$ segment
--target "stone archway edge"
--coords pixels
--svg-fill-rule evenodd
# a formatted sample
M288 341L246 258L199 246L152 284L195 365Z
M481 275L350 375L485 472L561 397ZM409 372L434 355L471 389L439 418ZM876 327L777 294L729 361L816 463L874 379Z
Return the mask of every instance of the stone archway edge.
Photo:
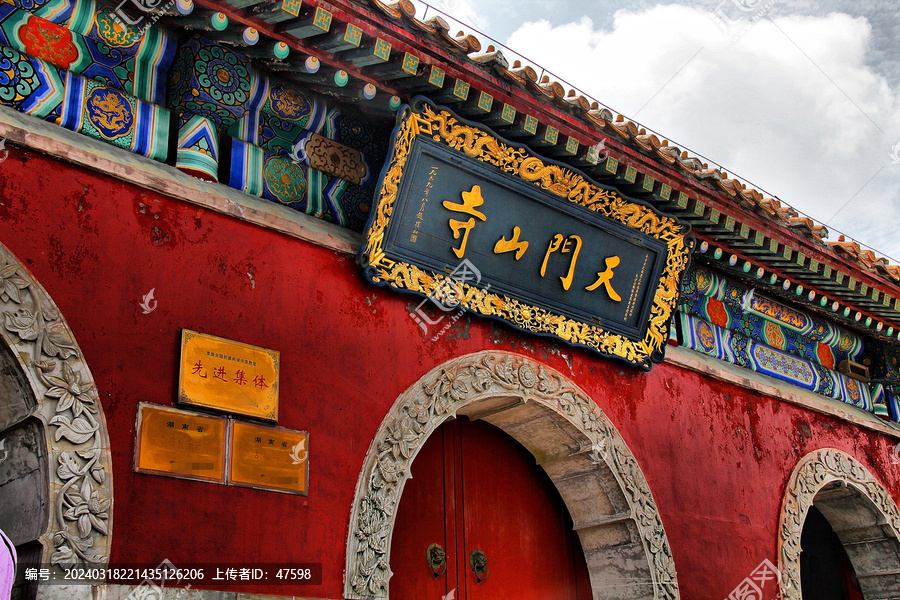
M806 455L798 462L790 476L781 512L779 527L779 563L782 597L786 600L801 600L800 571L801 533L808 512L817 493L829 483L839 481L859 492L872 503L896 538L900 540L900 512L886 488L857 460L843 451L832 448L823 448Z
M46 552L50 550L49 562L53 565L81 565L106 566L108 559L112 528L112 474L107 427L94 380L71 330L48 293L4 245L0 244L0 334L24 372L37 402L33 415L44 423L49 461L49 516L47 528L39 540Z
M451 360L433 369L399 396L383 421L369 447L358 482L351 512L347 546L344 597L353 599L386 598L390 575L389 556L390 540L399 501L415 455L437 426L468 404L490 396L507 395L538 403L567 420L590 439L594 448L615 476L629 503L632 518L638 528L653 580L655 599L680 599L674 563L662 522L648 485L633 455L612 423L593 401L560 373L527 357L505 352L484 351Z

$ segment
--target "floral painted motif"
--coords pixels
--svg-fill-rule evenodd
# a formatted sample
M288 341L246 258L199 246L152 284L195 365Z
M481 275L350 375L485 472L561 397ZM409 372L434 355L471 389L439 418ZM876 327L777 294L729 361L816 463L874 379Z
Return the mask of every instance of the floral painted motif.
M355 231L362 232L368 220L372 198L372 194L368 189L354 184L351 184L344 187L343 192L340 196L340 204L345 216L346 226Z
M814 385L816 378L810 363L792 356L761 345L753 345L753 356L757 362L759 369L764 372L769 371L783 376L805 387Z
M698 267L694 272L694 278L697 290L706 293L711 289L713 281L711 274L708 270Z
M186 46L179 50L173 65L169 72L169 97L174 101L182 98L188 92L191 82L191 73L193 66L193 57L190 47Z
M853 348L854 343L853 339L846 333L842 332L840 335L839 348L842 351L848 351Z
M846 400L856 405L862 405L862 393L860 389L860 384L855 380L848 377L844 381L847 394Z
M290 160L279 156L274 156L267 159L264 171L264 179L269 190L280 202L287 203L302 201L306 190L306 181L302 168Z
M96 88L89 95L86 102L86 108L90 121L99 132L105 137L111 139L125 135L132 129L134 122L133 108L123 94L111 88Z
M781 350L785 350L785 338L780 327L776 324L767 320L763 325L765 337L770 346Z
M724 304L720 301L714 298L710 298L707 302L706 310L712 323L720 327L727 328L729 323L729 316Z
M121 47L130 47L140 40L142 36L142 29L134 25L129 25L116 18L113 14L110 8L104 8L98 14L96 18L97 30L101 38L112 46Z
M309 116L312 110L312 106L306 96L290 86L280 83L273 86L269 93L269 100L272 111L282 118L293 120L298 120Z
M255 73L246 57L196 35L183 43L179 50L174 64L169 71L168 106L173 111L206 117L214 122L217 128L227 129L245 115L247 111L254 108L265 82Z
M834 369L835 361L833 353L831 349L828 345L821 343L817 344L817 357L822 365L830 369Z
M38 17L32 16L20 32L20 37L25 47L25 51L32 56L46 61L61 68L67 69L78 57L78 50L73 41L71 32L67 29Z
M198 115L208 118L215 123L217 128L225 128L234 123L234 115L225 108L213 102L201 102L189 101L184 103L184 111L191 114Z
M21 54L9 47L0 47L0 101L15 108L24 100L40 87L41 83L34 67L26 55Z
M235 53L218 46L202 46L197 55L195 65L197 80L203 90L215 101L227 106L238 106L247 102L251 88L251 82L249 62Z

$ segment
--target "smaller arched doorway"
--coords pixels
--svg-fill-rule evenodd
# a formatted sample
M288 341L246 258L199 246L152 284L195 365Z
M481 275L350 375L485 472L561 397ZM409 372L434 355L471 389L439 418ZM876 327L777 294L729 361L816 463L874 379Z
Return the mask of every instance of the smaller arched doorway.
M821 506L821 491L807 513L801 536L801 553L800 568L802 597L820 600L864 600L851 562L842 542L831 523L816 506Z
M900 511L887 491L864 466L851 456L839 450L828 448L811 453L799 461L789 480L780 520L779 556L782 596L787 600L822 598L829 600L880 600L900 597ZM824 596L819 593L826 577L832 580Z

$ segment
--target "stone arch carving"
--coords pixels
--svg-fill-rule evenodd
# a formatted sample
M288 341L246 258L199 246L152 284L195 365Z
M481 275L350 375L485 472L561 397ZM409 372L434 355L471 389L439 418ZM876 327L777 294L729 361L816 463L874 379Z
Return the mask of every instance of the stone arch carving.
M645 478L622 437L596 403L560 373L529 358L510 353L485 351L457 358L435 368L401 394L382 423L369 448L359 478L352 508L347 546L344 598L388 598L389 552L396 511L413 459L431 433L444 421L461 414L497 425L529 449L551 478L567 506L585 551L594 597L608 600L630 598L678 599L679 591L674 563L663 525Z
M842 542L859 580L865 600L900 597L900 512L887 490L864 466L851 456L837 449L825 448L806 455L798 463L790 476L780 516L779 534L779 565L782 595L785 600L801 600L800 572L801 534L810 506L815 505L827 519Z
M44 560L58 566L77 564L103 566L107 564L112 530L112 471L106 422L92 375L68 325L48 293L6 247L0 244L0 339L9 351L10 365L18 373L2 375L21 381L33 397L28 402L27 415L17 414L3 425L3 429L28 419L38 419L43 426L49 469L47 480L49 505L47 524L38 540L44 551Z

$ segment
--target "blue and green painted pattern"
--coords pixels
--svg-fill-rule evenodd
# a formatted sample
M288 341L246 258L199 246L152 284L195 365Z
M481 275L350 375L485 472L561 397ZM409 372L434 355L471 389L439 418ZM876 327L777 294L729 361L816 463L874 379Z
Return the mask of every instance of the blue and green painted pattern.
M169 122L169 111L97 81L64 71L55 66L6 46L0 46L0 102L27 114L58 122L61 126L112 144L129 151L162 161L166 159Z
M65 83L65 94L59 124L64 127L158 161L166 161L170 113L166 109L138 99L115 88L104 86L98 82L67 72Z
M283 155L268 153L261 148L238 140L233 140L230 167L229 186L249 194L260 197L301 210L305 209L307 181L306 167Z
M217 127L228 128L245 115L251 102L261 101L260 81L249 60L243 55L201 37L197 36L184 43L179 50L169 74L168 104L173 110L204 116L216 123Z
M678 312L676 320L677 340L680 345L716 358L772 377L870 412L877 412L872 392L867 384L845 376L816 362L802 358L752 339L739 332L724 329L704 319Z
M264 150L257 146L237 140L233 140L230 161L230 177L228 185L245 193L258 197L262 196L262 171L265 154Z
M41 60L28 56L8 47L0 46L0 103L25 113L44 119L55 121L59 118L65 95L65 72Z
M317 217L358 231L362 230L368 219L379 165L383 163L386 153L386 132L376 132L369 123L346 115L336 108L326 112L324 102L313 97L293 97L289 111L278 103L271 105L272 93L261 113L261 147L237 139L233 142L228 185L250 194L276 202ZM314 132L360 151L367 168L367 176L359 185L328 175L310 167L304 148L306 141Z
M388 132L374 130L371 123L353 117L294 85L268 77L253 68L246 55L198 36L188 39L177 49L175 40L160 27L120 26L109 7L99 6L92 0L14 0L0 4L0 103L130 151L161 161L166 159L170 128L177 126L176 166L217 179L222 159L228 162L228 185L355 230L362 230L368 218L377 173L386 156ZM863 347L861 339L831 325L724 281L704 289L695 278L687 283L679 308L687 315L721 323L723 330L777 351L821 366L859 357ZM313 132L359 150L367 167L367 178L357 185L310 168L302 147ZM869 357L889 397L895 384L900 385L900 368L888 364L894 357ZM220 156L219 138L227 133L234 138L230 156ZM493 109L493 97L479 90L478 104L483 112ZM468 83L456 79L452 91L459 98L469 97ZM429 82L442 88L445 73L433 65ZM549 144L558 142L558 130L547 124L543 137ZM539 119L526 114L524 129L536 135ZM418 59L408 53L403 60L407 72L416 72ZM504 104L501 117L508 122L515 121L516 109ZM358 44L362 31L350 24L346 34ZM579 149L577 140L568 137L565 150L573 154ZM635 182L636 168L626 164L626 179ZM678 191L677 204L686 209L689 197ZM646 190L654 189L656 181L648 175L642 182ZM604 168L615 174L618 162L610 157ZM378 52L387 59L391 46L380 42ZM674 190L664 183L659 192L668 199ZM693 207L702 214L706 207L698 199ZM748 238L750 231L743 226L740 233ZM178 121L171 123L167 106Z
M873 408L873 412L881 418L888 419L895 421L900 421L900 412L898 404L898 395L892 390L880 383L871 384L871 389Z
M852 333L804 312L790 307L716 274L704 267L698 266L691 269L683 281L678 311L708 320L725 329L739 332L746 337L766 344L802 358L833 368L844 359L857 360L863 351L863 340Z
M112 8L105 7L94 13L94 4L81 2L76 5L77 10L57 12L55 18L46 18L10 4L0 4L0 43L26 53L62 68L124 91L146 101L162 104L165 98L165 75L171 64L176 46L176 41L159 28L117 24ZM92 12L85 12L83 7L89 7Z
M218 182L218 170L219 146L218 131L212 121L199 115L183 115L177 143L176 167L189 172L193 171L202 173L207 177Z

